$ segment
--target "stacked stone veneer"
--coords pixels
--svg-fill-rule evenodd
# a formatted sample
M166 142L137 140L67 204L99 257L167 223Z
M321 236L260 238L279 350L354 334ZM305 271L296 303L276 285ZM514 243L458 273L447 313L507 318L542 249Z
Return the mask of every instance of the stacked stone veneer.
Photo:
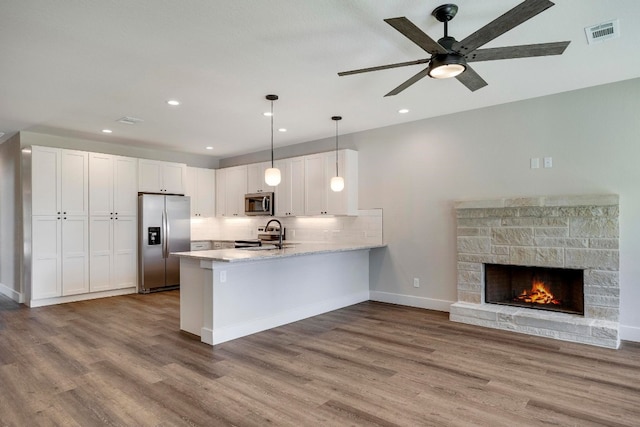
M457 229L457 278L458 302L451 306L450 319L454 321L612 348L619 348L619 199L617 195L597 195L593 196L577 196L518 198L456 203ZM584 269L584 316L525 308L486 304L484 300L484 263L580 269Z

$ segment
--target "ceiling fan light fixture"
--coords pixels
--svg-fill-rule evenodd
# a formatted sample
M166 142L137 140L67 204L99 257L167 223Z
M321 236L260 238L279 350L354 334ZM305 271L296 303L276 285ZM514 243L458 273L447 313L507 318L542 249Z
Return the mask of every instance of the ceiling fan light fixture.
M458 76L466 70L466 61L463 56L449 53L450 54L439 54L434 56L431 61L429 67L428 74L431 78L440 79L452 78Z

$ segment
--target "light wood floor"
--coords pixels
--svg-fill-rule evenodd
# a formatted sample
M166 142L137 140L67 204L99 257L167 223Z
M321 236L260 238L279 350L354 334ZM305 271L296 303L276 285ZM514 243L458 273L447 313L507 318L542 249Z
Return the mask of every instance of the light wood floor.
M407 426L451 425L518 426L538 425L585 426L640 426L640 344L626 343L617 351L561 342L448 322L446 313L368 302L212 347L179 332L179 292L175 291L146 295L133 295L33 309L28 309L0 296L0 426L62 425L67 426L174 426L354 425Z

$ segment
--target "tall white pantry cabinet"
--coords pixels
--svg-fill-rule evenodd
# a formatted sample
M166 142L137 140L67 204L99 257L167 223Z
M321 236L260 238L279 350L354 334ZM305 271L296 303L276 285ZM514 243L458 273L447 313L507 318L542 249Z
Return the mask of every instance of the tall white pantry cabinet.
M25 228L26 247L31 249L25 251L25 285L28 303L31 307L74 300L73 296L102 291L116 291L127 287L129 292L134 291L137 284L137 191L138 159L50 147L31 146L30 162L25 162L25 221L30 227Z
M88 153L84 152L46 147L32 147L31 178L31 275L31 300L64 296L88 292L89 288L88 211Z

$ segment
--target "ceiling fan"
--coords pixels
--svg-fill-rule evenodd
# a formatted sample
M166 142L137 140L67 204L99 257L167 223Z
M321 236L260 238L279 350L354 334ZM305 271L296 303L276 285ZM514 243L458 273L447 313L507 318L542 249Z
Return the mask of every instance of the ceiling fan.
M559 55L563 53L570 41L481 49L477 49L482 46L554 5L550 0L526 0L459 42L448 34L448 22L454 18L458 10L456 4L445 4L433 9L432 14L436 19L444 24L444 37L435 41L405 17L391 18L383 20L432 56L430 58L341 72L337 75L342 76L419 64L428 64L428 66L385 95L390 96L396 95L426 76L439 79L454 77L470 90L475 91L487 85L486 81L475 72L468 63L483 61L541 56Z

